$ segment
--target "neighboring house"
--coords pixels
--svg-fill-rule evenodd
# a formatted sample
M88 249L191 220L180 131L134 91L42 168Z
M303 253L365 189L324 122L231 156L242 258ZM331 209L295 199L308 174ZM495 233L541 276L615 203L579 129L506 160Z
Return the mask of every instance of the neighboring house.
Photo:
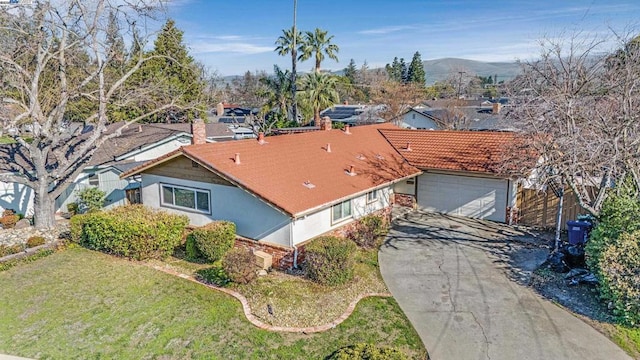
M487 106L451 106L440 108L423 107L419 108L412 108L400 117L399 121L395 121L399 127L407 129L416 129L437 130L450 129L454 128L458 130L489 130L510 131L514 130L512 126L505 117L502 111L502 105L498 102L494 102Z
M274 249L286 249L290 256L298 246L315 237L336 230L365 215L388 208L391 204L394 184L414 178L422 172L408 164L378 131L384 128L394 128L390 124L356 127L348 131L334 130L326 124L319 131L231 142L188 146L126 172L123 176L141 176L143 204L149 206L188 215L192 225L203 225L214 220L229 220L236 224L238 234L256 244Z
M381 123L385 121L378 114L382 109L382 105L335 105L324 110L320 114L321 117L328 117L335 123L340 123L347 124L352 126L357 125Z
M396 187L396 192L414 196L418 207L432 211L475 218L492 220L500 222L508 222L511 210L516 206L517 182L503 174L504 153L515 140L515 134L507 132L469 131L435 131L392 129L382 129L381 133L399 152L410 164L424 172L413 184L403 184L402 188Z
M192 144L191 124L135 124L123 131L121 136L109 140L99 148L83 171L76 179L56 200L56 212L67 212L66 205L77 200L77 192L88 187L97 187L106 193L106 207L110 207L140 201L139 182L137 178L121 179L120 175L131 168L175 150L182 146ZM21 214L29 215L33 214L33 193L30 188L16 183L6 183L0 182L0 211L7 209L12 209ZM233 140L235 134L225 124L205 124L206 142ZM115 124L109 127L113 129L119 125Z

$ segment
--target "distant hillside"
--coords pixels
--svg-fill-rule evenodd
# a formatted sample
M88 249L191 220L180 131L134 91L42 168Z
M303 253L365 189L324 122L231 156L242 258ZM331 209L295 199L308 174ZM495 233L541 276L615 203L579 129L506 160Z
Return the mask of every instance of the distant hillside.
M445 80L450 74L454 74L464 70L468 74L483 76L492 76L497 75L497 80L502 81L511 79L520 73L520 66L514 62L485 62L455 58L444 58L424 61L423 62L427 80L427 84L432 84L437 81Z

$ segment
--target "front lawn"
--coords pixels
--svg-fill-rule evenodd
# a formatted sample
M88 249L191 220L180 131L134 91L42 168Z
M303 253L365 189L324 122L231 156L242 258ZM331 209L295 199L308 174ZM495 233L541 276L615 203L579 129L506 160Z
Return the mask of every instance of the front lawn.
M0 274L0 352L42 359L103 358L133 359L150 358L175 359L248 359L302 359L322 359L340 347L362 342L396 346L417 358L424 358L425 351L417 335L393 299L381 298L366 299L360 303L351 317L332 331L310 335L268 332L257 328L244 319L240 305L235 299L194 283L156 271L146 266L76 247L31 263L21 265Z

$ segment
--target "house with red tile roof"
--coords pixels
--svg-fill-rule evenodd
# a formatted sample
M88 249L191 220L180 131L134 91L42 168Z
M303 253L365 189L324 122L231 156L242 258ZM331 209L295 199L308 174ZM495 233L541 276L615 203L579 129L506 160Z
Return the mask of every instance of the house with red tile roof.
M229 220L236 224L237 232L251 247L271 252L276 248L284 251L291 266L297 248L315 237L344 227L362 216L389 208L392 203L401 199L424 209L463 216L506 222L508 210L515 206L516 182L501 172L502 155L509 144L514 141L514 134L503 132L405 130L390 124L380 124L332 130L328 125L317 131L237 141L186 146L125 172L122 177L141 175L142 200L145 205L187 215L192 225L199 226L215 220Z
M141 174L143 203L148 206L188 215L192 225L203 225L215 220L228 220L235 222L238 235L277 248L292 249L317 236L336 230L362 216L389 208L392 202L394 185L415 177L422 172L408 163L380 133L381 129L394 128L394 125L385 124L334 130L329 127L319 131L221 143L186 146L128 171L123 176Z

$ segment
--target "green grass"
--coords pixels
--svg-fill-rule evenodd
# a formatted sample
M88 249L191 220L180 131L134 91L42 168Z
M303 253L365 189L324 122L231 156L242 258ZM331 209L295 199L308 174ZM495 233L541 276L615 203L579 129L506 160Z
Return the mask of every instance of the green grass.
M100 359L107 358L130 359L322 359L340 347L363 342L399 347L415 358L424 358L425 350L417 335L393 299L368 299L361 302L352 316L334 330L313 335L278 333L257 329L244 318L240 305L235 299L197 284L156 271L146 266L76 247L33 262L20 265L0 273L0 352L42 359Z
M612 340L617 344L624 350L633 357L637 359L640 358L640 328L631 328L620 325L615 325L614 329L611 335Z

